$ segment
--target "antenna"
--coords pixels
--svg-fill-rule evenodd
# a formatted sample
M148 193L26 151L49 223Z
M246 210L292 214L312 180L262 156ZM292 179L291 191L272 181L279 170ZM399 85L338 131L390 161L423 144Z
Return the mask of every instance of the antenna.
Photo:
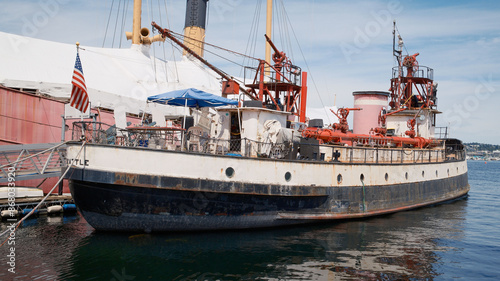
M393 54L396 58L398 62L398 65L401 65L401 59L402 51L403 41L398 31L398 44L399 50L396 49L396 31L397 29L396 24L396 20L394 20L393 23Z

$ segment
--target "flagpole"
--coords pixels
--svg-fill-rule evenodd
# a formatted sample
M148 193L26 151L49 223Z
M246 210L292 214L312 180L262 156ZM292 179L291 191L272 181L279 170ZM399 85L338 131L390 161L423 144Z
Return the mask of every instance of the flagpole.
M83 139L85 136L84 126L83 119L83 114L85 114L81 112L80 115L81 119L81 123L82 137ZM77 54L78 56L79 54L79 47L80 43L78 42L76 42Z
M71 80L72 87L70 99L70 105L80 111L80 118L82 125L82 138L85 138L85 129L83 125L84 113L89 109L90 103L87 91L87 89L83 73L83 70L79 56L79 47L80 43L76 42L77 53L73 72L72 81Z

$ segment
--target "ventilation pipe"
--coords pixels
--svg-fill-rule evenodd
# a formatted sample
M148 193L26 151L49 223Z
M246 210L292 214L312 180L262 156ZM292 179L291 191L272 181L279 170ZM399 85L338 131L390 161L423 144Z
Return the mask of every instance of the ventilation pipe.
M133 23L133 32L126 32L126 36L127 40L132 40L132 44L141 45L139 44L149 45L154 42L158 41L162 41L166 40L160 36L162 35L157 35L153 37L149 37L150 32L148 28L141 28L142 0L134 0Z

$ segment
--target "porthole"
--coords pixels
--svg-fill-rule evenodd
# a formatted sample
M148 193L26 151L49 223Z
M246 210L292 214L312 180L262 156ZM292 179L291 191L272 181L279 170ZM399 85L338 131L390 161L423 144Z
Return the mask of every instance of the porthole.
M235 171L232 167L228 167L225 172L227 177L232 178L234 176L235 172Z
M408 180L408 172L406 172L405 175L405 179Z
M286 172L285 175L285 179L288 183L290 181L292 176L290 172Z
M426 172L422 171L422 177L425 177L425 173Z
M388 181L389 177L388 173L385 173L385 180Z
M342 183L342 175L340 174L338 174L337 179L338 184Z
M364 174L361 174L360 176L360 180L363 181L364 181L365 177L364 178Z

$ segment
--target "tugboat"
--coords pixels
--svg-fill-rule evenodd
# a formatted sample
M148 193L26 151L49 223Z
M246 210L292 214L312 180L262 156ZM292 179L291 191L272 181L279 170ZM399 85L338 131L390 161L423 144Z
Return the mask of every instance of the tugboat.
M164 29L153 22L153 26L163 37L172 41L220 75L223 82L221 94L226 105L210 111L204 110L203 106L210 103L194 89L150 97L149 101L188 107L188 100L199 118L183 118L182 126L150 127L129 127L120 134L108 134L113 128L106 125L81 123L75 132L81 132L74 141L67 143L67 156L71 165L67 174L72 195L80 213L95 230L142 232L248 229L368 217L417 208L464 197L469 190L465 149L461 141L440 136L436 130L437 85L433 79L433 69L417 64L417 54L403 55L403 42L400 38L393 48L398 64L392 71L390 92L372 91L354 93L354 108L341 108L333 113L340 121L326 127L320 119L306 120L307 74L297 66L266 36L267 43L274 51L273 62L260 60L256 68L246 67L243 84L209 63L183 43L178 41L170 30ZM347 118L354 111L354 127L351 132Z

